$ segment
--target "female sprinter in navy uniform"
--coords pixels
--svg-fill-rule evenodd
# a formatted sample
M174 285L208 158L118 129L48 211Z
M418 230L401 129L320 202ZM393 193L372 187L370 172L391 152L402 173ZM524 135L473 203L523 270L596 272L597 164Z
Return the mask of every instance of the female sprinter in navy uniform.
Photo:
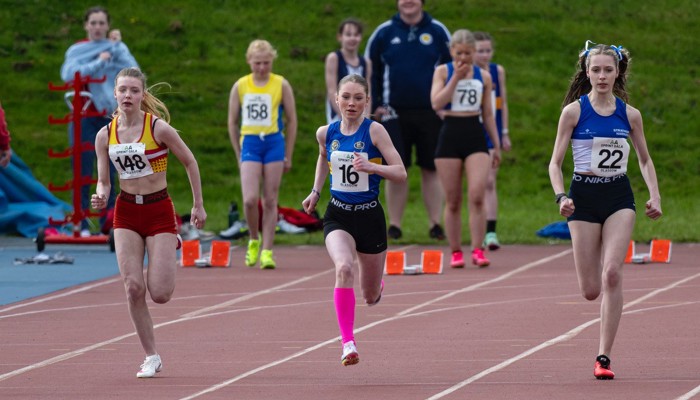
M660 197L655 169L646 144L641 113L627 103L626 80L630 58L627 50L616 46L596 45L589 50L587 41L586 49L579 54L579 69L573 79L563 105L552 156L549 166L549 175L561 215L567 217L572 239L574 259L580 289L586 300L595 300L602 292L600 338L598 354L594 368L594 376L599 379L613 379L615 375L610 368L610 354L619 324L623 308L622 267L635 222L635 201L629 180L626 174L629 152L628 137L635 148L641 172L648 188L650 198L646 203L646 215L654 220L662 216ZM574 171L569 193L565 194L561 167L569 141L573 149Z
M162 369L161 359L156 349L153 325L146 301L147 289L154 302L161 304L168 302L174 290L177 265L176 250L179 246L175 209L167 191L166 171L168 150L172 152L185 167L189 179L193 197L193 206L191 212L191 223L199 229L203 227L207 217L204 209L199 170L196 160L175 129L169 125L169 113L166 106L147 90L145 76L137 67L122 69L116 76L114 93L118 106L111 123L97 133L95 144L98 166L98 181L95 194L90 198L93 209L105 209L110 191L110 158L118 173L121 191L116 200L114 220L114 237L117 260L125 286L130 316L147 357L136 377L151 378ZM144 281L143 264L146 250L148 254L148 270Z
M354 290L355 259L358 263L360 283L363 298L368 305L374 305L380 300L383 287L382 277L387 245L386 223L383 209L378 199L380 182L382 178L399 182L406 179L406 170L383 125L362 116L369 102L369 89L367 81L359 75L353 74L345 77L339 82L336 100L342 117L340 121L320 127L316 134L320 153L317 163L313 188L302 204L307 213L314 211L320 199L321 188L330 171L330 186L331 198L324 216L324 233L327 250L335 266L336 274L334 301L343 347L341 362L344 366L357 364L359 360L354 338L355 295Z
M490 262L484 254L483 243L486 225L485 196L489 171L500 162L500 142L498 137L491 103L492 81L491 75L474 64L474 56L476 52L476 40L470 31L462 29L453 33L450 45L450 50L453 61L435 68L431 92L431 102L435 110L443 110L445 117L438 141L435 157L437 172L445 192L446 205L445 210L445 221L446 235L452 252L451 267L460 268L465 264L461 247L461 237L462 177L466 173L468 187L469 219L472 251L471 255L472 263L480 267L488 266ZM491 157L489 152L484 134L484 127L495 145ZM483 126L479 119L483 119Z

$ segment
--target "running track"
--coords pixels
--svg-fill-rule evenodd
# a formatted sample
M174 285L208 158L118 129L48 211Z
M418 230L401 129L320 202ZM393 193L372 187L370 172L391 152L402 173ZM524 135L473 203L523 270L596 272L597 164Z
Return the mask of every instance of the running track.
M508 246L489 254L493 265L487 268L446 269L442 275L388 276L381 304L368 309L358 297L356 336L361 362L353 367L340 366L340 346L332 301L333 271L324 247L281 247L276 250L279 268L271 272L242 267L243 249L233 249L234 266L226 269L180 268L174 299L165 305L150 304L159 348L165 366L155 379L140 380L134 377L144 355L127 314L121 281L117 275L0 308L0 399L347 399L688 399L700 393L700 273L698 244L674 244L672 264L627 265L624 276L625 308L611 361L617 376L614 381L598 381L591 375L599 337L599 301L587 302L579 294L569 245L535 246ZM411 263L417 263L422 246L403 247Z

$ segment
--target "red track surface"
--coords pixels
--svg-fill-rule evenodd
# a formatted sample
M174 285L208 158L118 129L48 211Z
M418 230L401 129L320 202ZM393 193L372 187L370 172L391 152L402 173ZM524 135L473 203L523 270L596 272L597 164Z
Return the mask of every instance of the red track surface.
M586 302L579 293L570 246L507 246L489 255L493 264L487 268L446 269L442 275L387 276L381 305L366 308L357 294L356 335L361 362L356 366L342 367L332 296L334 277L329 257L323 247L283 247L276 249L278 270L266 271L242 267L243 249L233 249L233 268L180 268L174 299L164 306L150 303L159 351L164 361L163 371L153 379L136 379L135 374L144 357L127 313L122 282L116 277L0 308L0 398L103 399L170 399L191 398L214 399L476 399L688 399L700 390L700 335L696 332L700 315L699 245L674 245L672 264L627 265L624 274L625 310L611 358L615 381L597 381L592 374L599 338L599 301ZM418 263L421 247L407 247L408 263Z

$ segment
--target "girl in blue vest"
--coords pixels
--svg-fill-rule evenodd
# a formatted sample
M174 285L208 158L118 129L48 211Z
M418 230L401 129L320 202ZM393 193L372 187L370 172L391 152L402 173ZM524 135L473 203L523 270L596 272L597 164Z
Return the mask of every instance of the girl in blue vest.
M636 152L641 172L646 183L650 197L645 206L647 216L657 220L662 214L656 172L646 144L641 113L627 103L626 80L630 59L628 51L620 46L597 45L587 40L586 47L579 55L579 69L573 79L564 101L549 169L550 178L560 214L567 218L572 240L575 266L582 295L588 300L595 300L602 292L600 339L598 354L594 367L594 376L598 379L613 379L615 375L610 368L610 355L621 317L623 304L622 269L635 221L635 201L629 180L626 174L630 148L628 142L629 137ZM564 190L562 165L569 143L573 149L574 173L568 194Z
M354 289L355 259L359 273L360 286L364 300L370 306L379 302L383 288L382 278L387 246L387 239L385 215L378 198L381 178L399 182L405 181L407 175L400 156L383 126L365 117L363 113L369 102L369 89L367 81L359 75L353 74L345 77L339 82L336 102L341 114L341 120L318 128L316 135L320 153L317 162L314 183L310 193L302 204L307 213L313 212L318 204L326 177L330 174L330 199L323 219L325 243L329 254L335 266L336 276L334 294L334 302L343 345L341 363L346 366L357 364L359 359L354 337L355 297Z
M325 80L327 92L326 113L327 123L329 124L340 119L338 107L335 100L337 92L338 82L345 76L351 74L357 74L363 77L368 83L371 82L371 62L365 57L359 55L358 49L362 40L363 26L359 20L352 18L347 18L340 23L337 34L337 39L340 44L340 49L329 53L326 57L325 64ZM371 110L371 104L369 104L367 110Z
M511 142L509 134L509 117L506 88L506 74L505 69L502 65L491 62L494 53L493 46L493 40L490 34L485 32L474 32L476 43L476 51L475 62L481 68L490 72L493 84L492 97L492 104L499 138L501 142L501 150L506 151L511 151ZM496 226L498 211L498 204L496 180L499 168L495 167L490 170L486 187L485 205L486 211L486 234L483 245L492 251L501 248L496 232ZM491 153L494 146L486 132L487 145Z
M431 100L434 110L443 112L444 118L435 155L435 164L445 195L446 204L444 217L446 234L452 254L450 266L454 268L463 268L465 264L461 247L461 212L463 192L462 178L466 175L467 185L471 250L471 260L474 265L485 267L490 264L484 253L483 243L486 224L484 201L486 187L489 171L500 162L500 142L498 138L491 104L492 80L490 73L475 65L476 42L472 33L464 28L453 33L450 45L450 50L453 61L437 67L434 74L431 92ZM493 155L489 155L484 130L485 128L494 144Z

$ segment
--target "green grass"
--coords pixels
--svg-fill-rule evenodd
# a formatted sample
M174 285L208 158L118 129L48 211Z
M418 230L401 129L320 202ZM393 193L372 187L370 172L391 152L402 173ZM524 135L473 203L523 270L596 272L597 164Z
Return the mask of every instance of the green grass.
M575 0L544 0L539 2L468 0L426 0L426 9L453 31L459 28L490 31L496 40L496 60L507 69L513 151L506 154L498 181L500 198L499 237L506 243L545 243L533 233L546 224L561 219L554 204L547 171L562 100L575 66L577 53L586 40L623 45L631 51L633 61L629 83L632 104L642 111L646 136L659 177L664 217L652 223L639 212L634 238L641 241L657 237L699 242L700 164L697 160L700 140L697 117L700 53L697 48L699 3L692 0L606 0L594 3ZM273 70L285 76L294 88L300 122L293 170L283 178L280 205L297 208L311 187L317 151L314 136L316 128L325 122L323 67L324 54L336 48L335 31L339 20L355 15L367 24L365 36L395 12L395 0L348 1L312 0L301 2L215 0L200 2L173 0L166 2L124 0L101 2L111 11L112 27L121 29L124 39L152 83L169 82L173 91L159 94L172 112L172 122L197 156L203 177L205 204L209 217L207 228L214 231L226 228L228 202L241 199L238 172L226 129L228 91L237 78L250 72L243 59L249 41L259 37L269 40L280 51ZM61 183L71 178L69 160L47 158L48 148L61 150L67 146L66 126L48 124L47 115L61 116L67 112L61 93L48 91L47 82L60 83L59 70L66 47L83 36L82 13L93 1L0 0L0 99L6 111L14 150L28 163L39 181ZM404 218L404 242L429 242L425 212L420 197L419 171L410 168L411 199ZM191 197L184 169L173 161L169 173L169 187L179 213L189 213ZM649 196L633 156L629 171L640 211ZM278 243L322 243L321 234L278 236ZM565 177L572 172L570 153L564 164ZM465 242L468 237L465 208L463 215ZM56 193L69 202L68 193Z

